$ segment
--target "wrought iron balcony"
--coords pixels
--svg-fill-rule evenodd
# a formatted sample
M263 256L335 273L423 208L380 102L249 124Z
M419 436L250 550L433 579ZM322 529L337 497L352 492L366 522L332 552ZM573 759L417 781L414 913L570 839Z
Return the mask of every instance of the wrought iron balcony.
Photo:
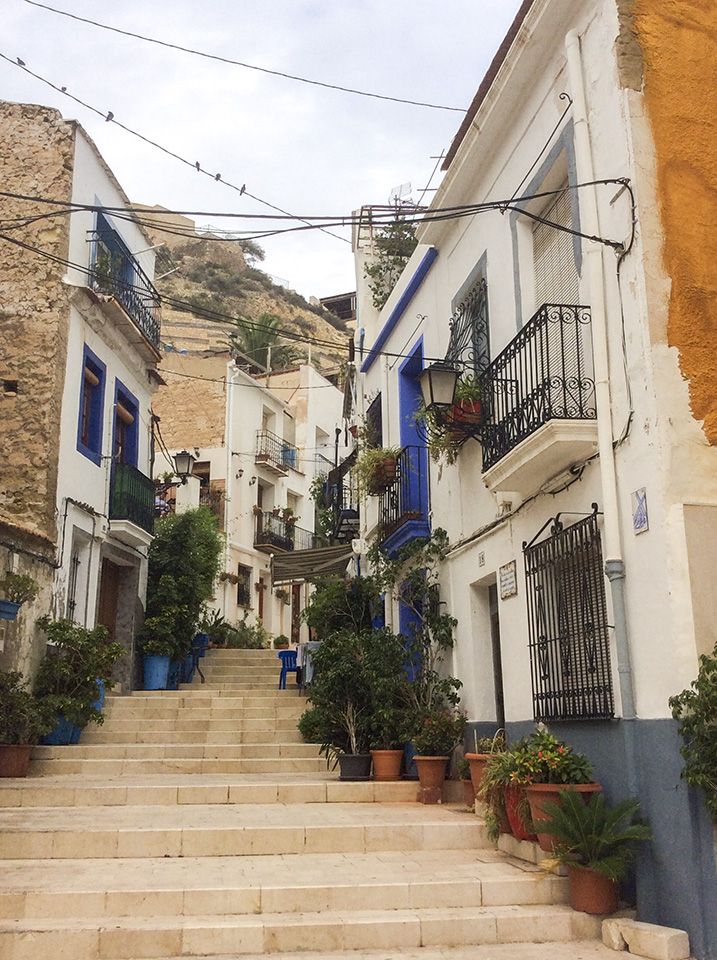
M298 469L298 450L294 445L268 430L258 430L257 434L255 462L281 475L286 475L289 469Z
M316 535L310 531L299 527L272 512L264 511L256 513L256 524L254 540L254 546L258 549L271 553L277 550L284 552L288 551L313 549L318 545Z
M151 535L153 531L155 508L155 487L153 481L134 466L123 463L113 463L110 486L109 517L110 521L128 521Z
M483 472L489 471L521 443L551 421L596 421L596 408L591 333L591 316L589 306L544 304L500 354L492 361L481 378L484 388L484 402L487 413L480 439L483 453ZM587 443L588 434L577 430L572 434Z
M379 501L379 524L382 540L384 540L409 521L427 521L428 509L428 477L427 448L419 446L406 446L401 451L397 460L396 479L381 493Z
M95 291L115 298L138 329L155 349L159 349L160 333L159 315L160 297L152 282L126 248L115 231L106 227L94 232L91 242L91 286Z

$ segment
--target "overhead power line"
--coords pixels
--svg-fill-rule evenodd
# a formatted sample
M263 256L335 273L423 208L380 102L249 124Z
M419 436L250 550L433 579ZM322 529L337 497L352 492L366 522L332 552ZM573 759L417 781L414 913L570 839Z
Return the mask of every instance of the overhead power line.
M358 96L431 109L465 113L465 108L437 104L375 93L345 86L307 78L225 57L129 31L71 13L34 0L24 0L30 5L90 25L125 36L210 60L267 74L294 81Z
M111 110L103 111L69 92L66 86L59 86L28 68L24 60L18 57L14 59L0 52L0 58L14 66L108 122L113 123L121 129L199 173L204 175L257 202L286 216L293 217L288 211L248 191L245 184L239 186L227 180L219 173L213 173L202 166L201 161L192 161L182 156L117 120ZM351 243L345 238L323 228L318 228L332 237L346 243Z

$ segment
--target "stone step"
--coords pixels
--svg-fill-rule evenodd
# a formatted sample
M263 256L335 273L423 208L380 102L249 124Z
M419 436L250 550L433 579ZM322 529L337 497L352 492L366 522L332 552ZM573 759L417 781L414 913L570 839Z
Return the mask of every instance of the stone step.
M61 746L34 746L31 757L35 760L68 759L89 759L106 760L131 759L238 759L315 758L319 756L320 745L307 743L275 743L241 744L223 742L212 744L122 744L84 744Z
M120 776L153 773L224 773L228 774L249 773L306 773L321 772L327 766L322 758L306 758L296 757L253 759L213 759L207 758L167 757L159 759L75 759L69 756L61 759L33 760L29 771L31 777L62 774L85 774L89 776Z
M26 860L9 863L0 878L0 919L98 918L109 916L175 916L316 912L324 910L370 910L551 904L567 901L567 879L547 875L536 869L527 871L488 851L418 851L407 857L403 852L383 853L379 862L375 854L307 854L292 861L291 869L277 874L275 858L263 856L201 858L101 859L87 863L81 872L66 860Z
M290 688L279 690L277 686L272 686L254 693L249 688L244 692L239 692L228 690L222 687L210 687L207 683L197 685L191 684L177 690L155 691L135 691L127 697L107 697L107 708L122 703L130 704L136 701L158 704L183 702L187 704L197 700L215 701L220 698L228 698L240 700L248 699L275 700L281 700L292 702L299 699L299 690Z
M291 685L287 685L286 690L280 691L277 677L270 680L262 681L216 678L207 678L204 684L179 684L179 692L203 692L232 691L238 693L249 693L256 691L259 695L275 691L278 695L283 696L293 693ZM295 684L294 691L298 691Z
M596 936L600 920L576 913L562 905L395 910L327 911L314 913L169 917L106 917L100 925L95 920L43 920L1 921L0 926L0 945L13 960L46 960L62 947L65 956L87 960L131 960L138 957L181 957L253 954L295 953L310 950L352 950L380 947L385 952L412 947L461 946L517 942L569 942Z
M613 952L599 941L581 939L576 948L576 941L559 942L549 941L542 943L499 943L472 945L468 947L396 947L391 950L390 960L462 960L615 960ZM347 953L343 951L309 951L300 951L301 960L347 960ZM386 950L352 949L348 955L351 960L389 960ZM272 960L296 960L297 952L282 952L272 952ZM236 960L237 954L212 954L212 960ZM266 954L241 954L242 960L265 960ZM178 960L178 954L170 957L166 955L152 960ZM149 958L138 958L138 960L151 960Z
M295 773L279 780L269 775L151 775L133 778L127 777L120 783L74 775L17 780L0 780L0 807L70 807L126 805L227 804L382 803L416 801L417 787L415 782L341 782L325 772L299 780Z
M336 804L213 805L129 806L61 808L22 807L0 809L0 859L68 859L237 856L320 853L382 853L388 851L409 851L483 849L487 844L485 826L479 819L449 808L431 808L418 804Z
M141 744L196 744L200 743L211 744L258 744L268 742L273 743L303 743L301 736L294 723L290 729L274 730L242 730L239 723L233 729L217 730L178 730L155 731L150 729L134 730L119 729L111 724L95 730L82 732L81 744L98 744L103 743L130 744L134 743Z
M290 716L281 720L277 720L268 728L266 723L261 720L255 720L238 718L198 720L191 717L182 717L172 720L154 720L149 728L152 733L165 734L171 733L224 732L259 732L272 730L276 732L296 730L295 718ZM136 733L148 731L148 725L143 719L118 717L107 718L102 726L90 724L82 732L82 742L91 735L109 730L116 732Z
M281 705L277 707L268 706L248 707L207 707L197 706L174 708L147 708L135 711L125 710L114 710L105 718L108 720L137 718L146 725L158 720L174 721L182 719L186 720L205 721L221 719L230 720L260 720L271 723L276 719L294 719L294 726L306 708L306 702L292 706Z

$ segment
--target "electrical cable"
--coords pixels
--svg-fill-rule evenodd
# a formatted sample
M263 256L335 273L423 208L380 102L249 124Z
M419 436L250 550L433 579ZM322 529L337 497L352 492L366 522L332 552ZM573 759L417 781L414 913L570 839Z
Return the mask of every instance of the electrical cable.
M223 178L220 173L214 174L202 167L199 161L190 161L164 146L127 126L114 118L114 113L110 110L105 112L87 103L69 92L65 86L60 87L38 74L29 69L21 58L13 59L0 52L0 59L2 59L43 83L109 122L113 123L120 128L171 157L237 192L261 204L289 216L293 216L285 210L247 191L245 183L240 187ZM350 243L346 238L321 228L323 232L343 242Z
M354 95L402 104L466 114L465 108L455 107L379 94L339 85L307 78L209 53L118 28L65 11L34 0L24 0L28 4L83 23L139 40L207 59L303 83Z

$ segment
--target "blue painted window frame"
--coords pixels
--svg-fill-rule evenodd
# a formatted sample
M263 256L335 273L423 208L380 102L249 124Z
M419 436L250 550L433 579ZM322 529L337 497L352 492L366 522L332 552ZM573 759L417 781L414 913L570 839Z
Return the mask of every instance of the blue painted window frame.
M125 445L125 455L122 462L136 467L138 463L139 431L139 403L137 399L120 380L115 379L114 404L113 431L112 444L113 458L115 457L117 425L118 418L116 410L118 401L133 414L134 419L132 424L126 426Z
M106 380L106 366L92 350L85 344L83 350L83 355L81 373L81 384L79 400L77 436L77 450L99 467L101 460L103 433L104 399ZM83 414L88 389L92 391L90 398L90 415L88 443L83 443ZM90 385L85 377L85 368L89 369L98 379L98 385Z

